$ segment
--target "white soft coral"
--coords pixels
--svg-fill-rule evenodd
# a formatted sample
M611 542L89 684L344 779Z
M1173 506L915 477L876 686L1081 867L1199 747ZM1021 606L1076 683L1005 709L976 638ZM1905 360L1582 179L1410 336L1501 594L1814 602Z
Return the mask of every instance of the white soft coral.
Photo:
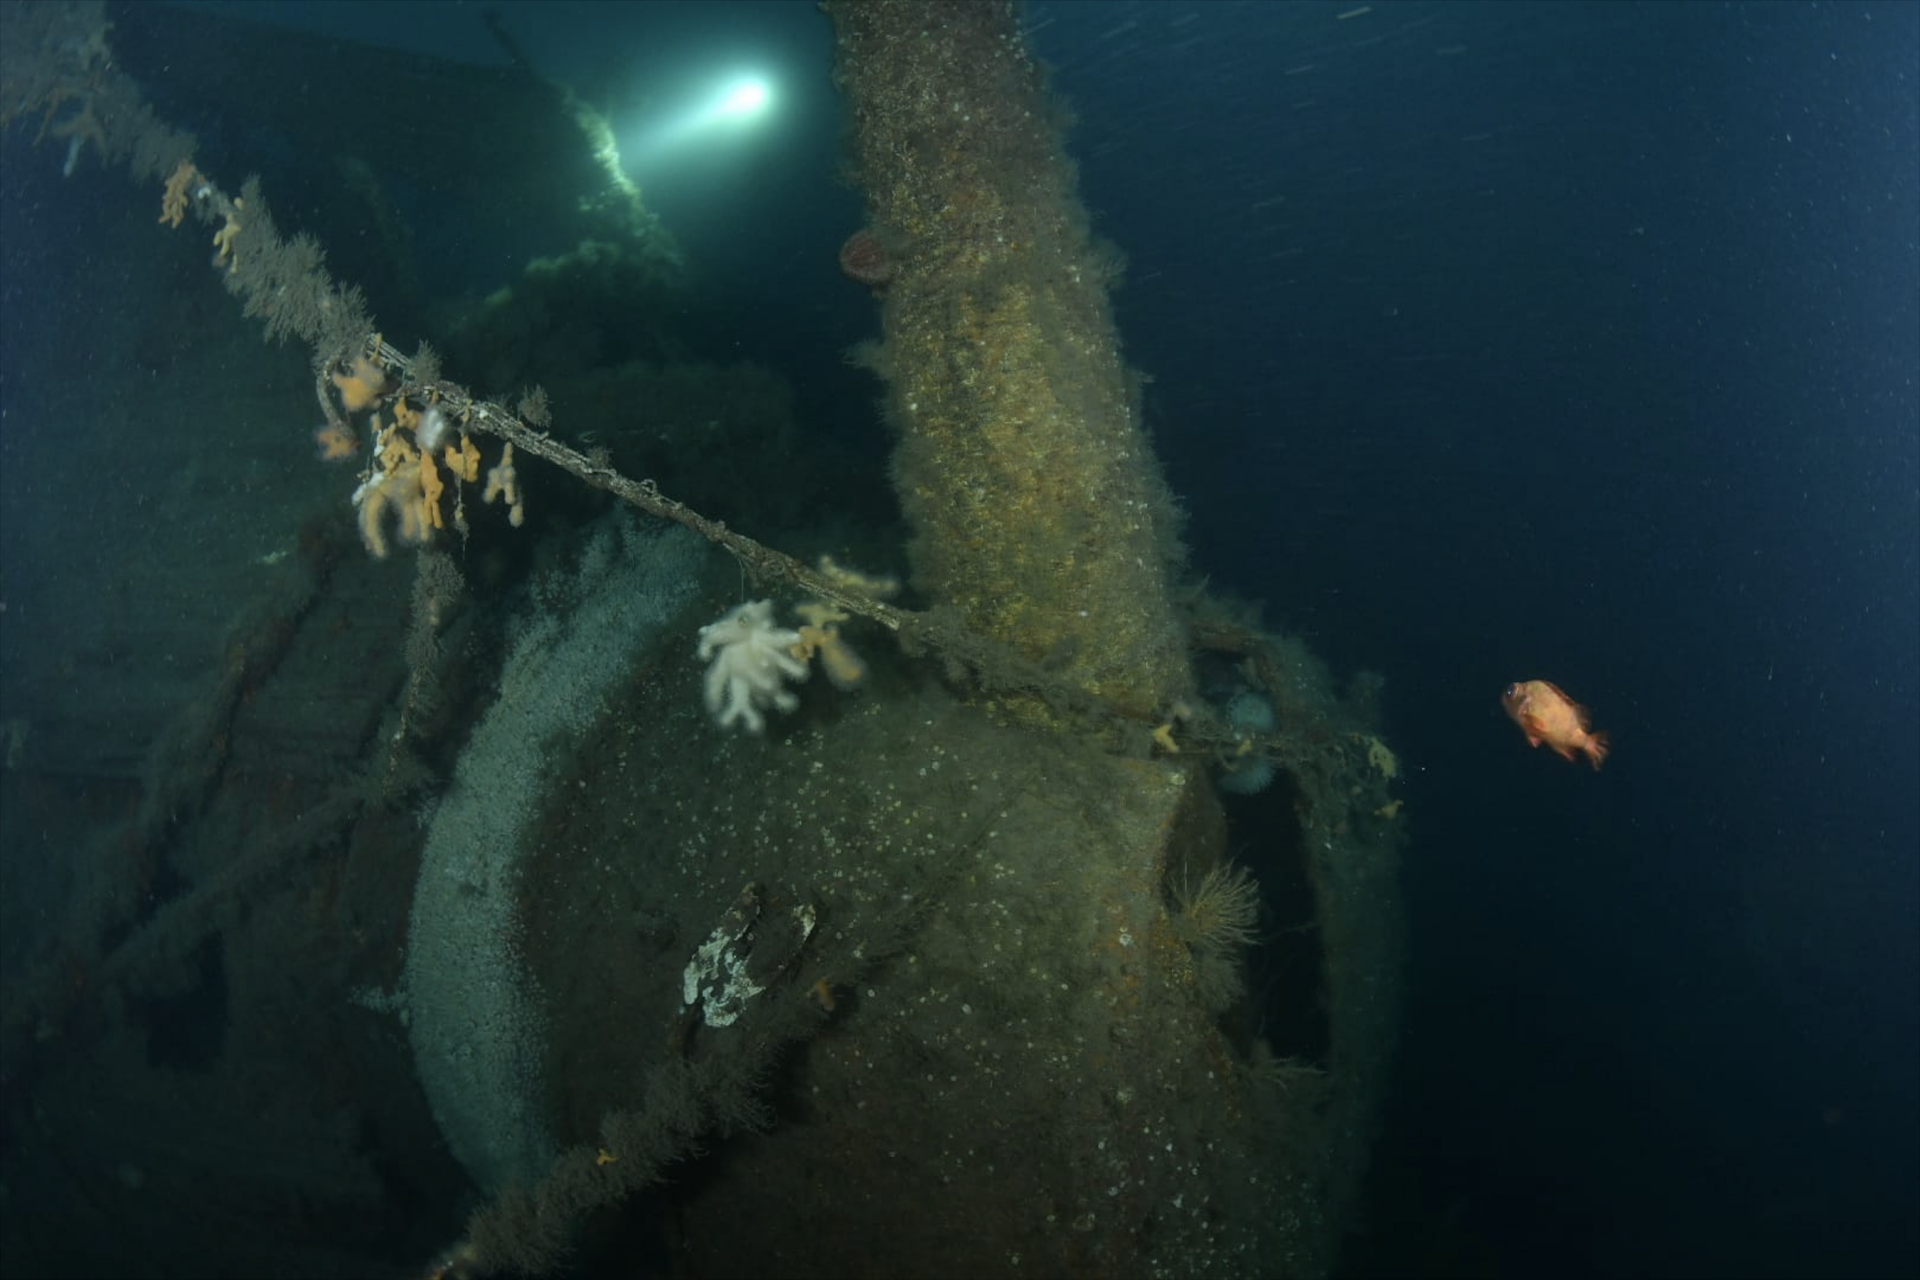
M764 730L764 708L792 711L798 700L785 686L787 681L805 681L809 668L792 651L803 640L799 632L774 626L772 600L743 603L718 620L700 629L699 659L711 661L705 680L705 703L722 728L739 723L755 734Z

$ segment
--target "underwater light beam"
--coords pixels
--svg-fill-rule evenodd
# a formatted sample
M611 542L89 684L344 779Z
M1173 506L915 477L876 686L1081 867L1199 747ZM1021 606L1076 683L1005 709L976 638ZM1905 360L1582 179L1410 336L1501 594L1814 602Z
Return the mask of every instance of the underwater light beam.
M750 126L766 117L773 102L772 85L766 77L758 75L737 75L727 79L714 94L697 107L641 133L630 146L622 147L622 153L638 165L657 159L697 139L706 144L716 142L719 131Z

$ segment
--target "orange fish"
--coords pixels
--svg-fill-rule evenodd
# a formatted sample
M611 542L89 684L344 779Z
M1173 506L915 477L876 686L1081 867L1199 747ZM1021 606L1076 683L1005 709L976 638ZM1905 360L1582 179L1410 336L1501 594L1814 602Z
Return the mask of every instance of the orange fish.
M1509 685L1501 699L1506 712L1522 729L1531 746L1548 745L1569 762L1577 760L1577 753L1583 753L1597 772L1609 752L1608 734L1590 731L1591 721L1588 711L1550 681L1528 680Z

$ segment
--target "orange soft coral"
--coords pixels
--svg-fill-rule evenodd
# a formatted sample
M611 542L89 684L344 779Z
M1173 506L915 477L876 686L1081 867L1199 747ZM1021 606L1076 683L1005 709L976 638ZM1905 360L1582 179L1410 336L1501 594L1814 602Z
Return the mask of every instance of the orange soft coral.
M445 490L434 464L392 431L381 452L380 468L361 487L355 496L363 542L375 558L385 559L389 549L386 531L386 514L389 507L398 512L400 540L420 545L428 541L433 528L444 527L438 500Z
M796 609L804 621L798 632L799 640L791 646L792 655L805 663L817 655L830 681L838 690L849 691L864 682L868 671L866 663L841 637L837 623L848 620L847 613L823 601L808 601Z
M393 478L383 473L376 475L364 484L354 497L359 509L359 527L364 545L376 559L384 559L389 551L384 529L385 510L394 495L388 490Z
M422 421L423 416L420 411L412 407L405 398L395 400L392 410L396 425L416 432Z
M325 461L334 461L352 457L358 450L358 441L354 434L344 426L329 423L317 429L313 434L320 458Z
M445 447L443 455L446 465L456 477L468 483L476 483L479 478L480 451L464 433L458 450L450 444Z
M431 454L422 453L419 461L421 489L421 521L423 527L444 528L444 522L440 502L445 486L433 461Z
M216 250L215 262L227 261L229 273L237 271L237 257L235 253L235 242L243 227L235 211L242 208L242 201L235 199L234 209L227 212L224 226L216 234L212 242Z
M375 404L386 392L388 385L385 371L362 355L354 359L351 370L346 373L336 371L330 375L332 383L340 392L343 406L349 413L357 413Z
M199 177L198 171L190 160L183 159L166 181L163 197L163 211L159 221L166 225L176 228L182 224L188 206L189 190Z
M516 528L522 525L524 518L524 508L517 480L517 471L513 464L513 445L508 443L504 445L501 462L489 471L487 483L482 500L490 505L496 498L503 498L509 507L509 524Z

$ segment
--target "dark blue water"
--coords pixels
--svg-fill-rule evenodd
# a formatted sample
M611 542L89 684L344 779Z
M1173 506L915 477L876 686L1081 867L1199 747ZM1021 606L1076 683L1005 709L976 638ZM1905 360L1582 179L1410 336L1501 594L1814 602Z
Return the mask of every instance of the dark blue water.
M1386 672L1391 736L1411 761L1413 1001L1391 1127L1375 1168L1376 1228L1352 1258L1358 1274L1907 1274L1920 1256L1920 946L1920 645L1920 129L1920 26L1912 6L1624 5L1357 5L1053 4L1034 8L1035 39L1077 110L1086 197L1134 267L1118 305L1131 356L1156 377L1149 399L1162 453L1192 512L1196 560L1344 664ZM1599 776L1525 748L1495 702L1507 681L1539 676L1562 683L1612 732L1616 755Z

